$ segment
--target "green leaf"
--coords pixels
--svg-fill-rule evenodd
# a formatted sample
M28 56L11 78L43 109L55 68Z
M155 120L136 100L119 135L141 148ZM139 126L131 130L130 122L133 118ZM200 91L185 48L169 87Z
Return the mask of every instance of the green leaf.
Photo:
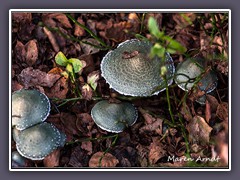
M72 65L73 67L74 73L76 73L80 71L83 67L83 64L82 63L79 59L75 58L70 58L69 61Z
M68 60L64 54L60 51L60 52L57 53L55 57L55 61L58 65L63 66L67 66L68 62Z
M73 71L73 67L72 64L67 64L66 69L67 72L70 76L71 81L74 82L75 80L75 76Z
M167 49L175 50L179 52L179 53L183 53L186 52L187 49L178 42L170 37L171 36L164 36L164 40L166 40L168 45L167 44Z
M155 43L153 47L151 49L150 53L150 57L153 58L155 56L157 56L161 58L165 56L164 55L166 51L166 49L162 46L160 45L162 44L156 43Z
M164 33L159 31L159 29L158 25L156 21L153 17L150 17L148 20L148 28L151 34L157 38L161 39L164 34Z

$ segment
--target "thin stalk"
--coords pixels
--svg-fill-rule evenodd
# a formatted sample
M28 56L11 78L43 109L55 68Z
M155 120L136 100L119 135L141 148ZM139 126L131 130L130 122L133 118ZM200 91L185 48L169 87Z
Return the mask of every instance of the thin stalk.
M66 14L66 16L72 20L72 22L76 24L85 30L95 39L103 46L109 49L110 49L112 48L107 45L97 36L89 29L85 26L81 24L76 20L69 14Z
M181 125L181 131L182 131L186 146L186 152L187 150L186 155L189 159L190 155L190 151L189 144L186 132L185 131L185 127L182 121L182 119L180 115L178 113L180 123Z
M173 124L175 124L175 122L171 107L170 101L169 90L168 83L166 77L166 75L164 75L164 79L166 88L166 94L167 98L168 108L171 118Z
M82 41L78 39L73 36L72 36L65 34L57 28L52 28L45 25L41 25L44 26L48 29L48 30L56 32L60 35L66 39L77 42L86 44L102 50L107 50L110 48L103 48L102 46L98 46L89 42L85 41Z
M103 154L99 160L99 167L101 167L101 162L106 153L110 150L111 147L115 145L118 138L118 134L116 134L114 139L110 146L105 150Z
M67 103L72 101L83 100L83 97L76 97L76 98L62 99L55 98L51 100L56 101L62 101L64 102L60 104L56 107L60 107L66 104ZM95 101L99 100L102 100L102 97L92 97L92 100L97 100Z
M114 134L116 135L106 136L93 138L89 138L79 139L75 141L72 141L65 144L67 145L71 145L72 144L84 142L91 141L104 140L104 139L115 138L113 137L117 138L115 137L119 135L118 134Z
M144 21L146 13L143 13L141 19L140 33L139 33L140 35L143 31L144 25Z

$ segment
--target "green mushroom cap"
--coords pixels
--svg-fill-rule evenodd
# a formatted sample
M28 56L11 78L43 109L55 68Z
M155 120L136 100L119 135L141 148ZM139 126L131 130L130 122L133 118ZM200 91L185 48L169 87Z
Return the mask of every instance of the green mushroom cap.
M108 52L102 60L101 65L101 72L106 81L110 86L112 88L121 94L126 95L143 97L146 96L151 96L157 94L165 89L165 84L164 80L161 76L161 67L165 66L167 70L166 77L168 80L168 86L172 83L173 76L175 71L173 61L169 53L166 53L164 61L157 57L150 59L149 56L151 50L152 44L147 41L142 41L135 39L131 39L133 40L128 40L118 45L116 49ZM156 88L159 89L155 92Z
M176 83L179 87L185 91L189 90L193 87L197 80L197 78L200 78L198 84L197 82L198 88L202 91L206 91L204 92L209 93L212 91L216 88L218 79L216 73L213 72L215 71L210 70L205 73L204 71L206 70L205 64L205 60L201 58L190 58L178 64L176 70L174 79Z
M132 125L136 122L138 115L137 109L130 103L126 102L116 103L109 103L106 99L95 104L91 111L91 115L94 121L100 128L109 132L112 132L117 133L121 132L127 127Z
M15 91L12 95L12 126L16 126L17 129L22 130L23 130L38 123L45 121L50 111L50 103L48 97L44 94L40 92L37 90L32 90L22 89L18 91Z
M65 143L66 139L66 135L60 132L56 127L49 123L45 122L41 123L31 127L30 127L22 131L19 131L19 133L15 135L16 146L17 150L22 156L32 160L41 160L45 158L46 156L59 147L63 146Z

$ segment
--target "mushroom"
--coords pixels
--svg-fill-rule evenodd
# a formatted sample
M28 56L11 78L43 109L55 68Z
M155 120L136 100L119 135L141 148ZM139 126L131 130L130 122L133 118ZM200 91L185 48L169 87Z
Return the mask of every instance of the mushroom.
M101 72L106 81L110 86L112 88L121 94L126 95L143 97L155 95L164 90L165 90L166 84L161 76L161 69L164 65L167 70L166 76L168 85L172 84L175 68L171 56L166 52L164 60L157 57L151 58L149 57L152 45L149 41L142 41L135 39L131 39L133 40L128 40L118 45L116 49L108 52L103 58L101 64ZM153 92L157 90L157 92Z
M137 109L130 103L126 102L116 103L110 103L106 100L102 100L95 104L91 111L91 115L94 121L100 128L109 132L117 133L122 132L125 128L130 126L134 124L136 122L138 115Z
M190 58L178 64L176 70L174 78L175 83L182 89L185 91L187 91L191 90L195 83L199 89L200 90L206 92L204 93L209 93L213 91L217 86L217 83L218 79L216 74L212 69L206 70L206 60L198 57L194 57L196 58ZM203 105L206 99L205 95L204 95L197 100L196 101Z
M200 79L197 85L200 90L205 92L208 93L212 91L216 88L218 79L217 80L217 75L211 70L205 72L206 68L205 64L205 60L201 58L190 58L178 64L175 75L174 79L176 83L179 87L185 91L187 91L191 89L196 82L197 78L200 77ZM203 75L202 77L200 76Z
M44 94L38 91L39 90L34 90L20 89L22 90L15 91L12 95L12 126L16 126L15 127L20 130L23 130L38 123L45 121L50 112L50 103L48 97Z
M49 123L45 122L44 122L28 128L17 133L15 133L15 135L14 139L16 142L16 146L17 150L22 156L32 160L41 160L45 158L46 156L59 147L60 147L64 146L66 139L66 135L58 130L55 126Z
M12 161L12 166L15 167L25 167L27 162L27 159L20 155L21 154L17 151L13 151L11 155Z

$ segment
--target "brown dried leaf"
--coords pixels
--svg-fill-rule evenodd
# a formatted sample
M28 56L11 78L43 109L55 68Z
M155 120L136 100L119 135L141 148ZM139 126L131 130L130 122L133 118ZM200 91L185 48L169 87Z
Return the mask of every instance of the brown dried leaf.
M205 111L205 118L207 123L209 123L209 122L211 118L211 106L208 100L206 100Z
M194 143L198 143L203 145L209 142L210 136L210 132L211 134L212 128L206 123L205 119L199 116L195 116L189 123L187 126L187 129L189 133L189 140L193 142Z
M94 125L95 124L91 116L87 113L80 113L82 114L77 114L78 119L77 117L76 127L78 128L79 132L80 130L83 134L87 134L89 136L91 135L90 132L92 129L92 128Z
M149 160L150 164L155 164L160 158L164 157L164 156L166 152L163 148L163 144L161 142L159 137L153 137L152 140L153 142L150 144L149 149Z
M111 154L109 153L104 154L104 152L98 152L94 154L90 159L89 163L89 167L117 167L115 166L119 163L118 159Z
M92 142L90 141L86 141L81 143L81 147L82 149L87 151L88 153L86 154L91 155L92 153Z
M182 114L185 120L190 121L191 121L193 117L190 109L186 103L183 103L180 109L180 113Z
M60 150L61 149L57 149L55 150L46 157L45 157L43 161L44 167L57 167L59 166Z
M82 43L80 43L82 50L86 56L87 55L94 54L100 51L100 49L88 44ZM92 38L87 38L89 39L82 39L82 42L87 42L97 46L101 45L100 44L96 39Z
M147 132L154 133L159 134L157 135L162 135L162 126L163 120L159 118L156 118L156 119L152 124L148 124L144 126L139 129L139 133L142 134Z
M62 76L58 74L53 74L51 73L49 74L45 72L43 72L37 69L33 69L32 67L28 67L28 68L23 69L21 73L19 74L18 78L19 82L23 84L25 88L39 86L48 87L52 87L57 80Z
M69 89L68 88L68 81L65 77L61 77L50 89L46 89L45 91L46 95L50 98L54 98L65 99L67 95Z
M211 106L211 112L214 113L215 113L219 104L217 99L213 96L212 95L206 94L206 98L209 103Z
M25 45L26 53L26 62L29 66L33 66L31 65L35 64L36 61L38 57L38 50L37 41L35 40L31 40Z
M120 42L125 41L128 37L126 31L126 30L131 28L131 23L124 21L122 22L118 22L120 23L113 24L113 26L107 29L106 28L105 35L106 37L116 42Z
M25 47L23 43L17 40L17 41L16 45L14 49L14 53L17 61L18 60L21 62L25 62L26 55L26 51Z
M80 37L85 35L86 34L85 30L76 24L75 25L74 35ZM78 18L77 20L80 24L85 25L85 22L81 19L83 18L79 17Z
M43 13L42 18L42 19L45 25L46 24L48 26L52 27L56 27L57 24L55 20L56 20L65 27L68 28L72 28L72 27L68 19L65 14L61 13Z
M228 103L227 102L223 102L219 104L217 108L216 114L217 116L220 120L228 122Z
M57 42L55 37L51 31L49 31L45 26L43 29L45 34L46 34L55 52L59 52L60 48Z
M67 137L67 141L69 141L73 139L73 135L78 135L78 133L79 135L78 130L76 126L76 118L77 120L76 116L69 113L66 113L62 112L60 117L64 127L65 133Z
M20 23L22 23L31 22L32 18L32 13L18 13L14 12L13 14L12 12L12 18L13 22Z
M78 147L73 148L73 150L70 157L69 164L70 166L75 167L83 167L84 165L84 160L88 160L87 155L86 157L82 150L80 146L76 146Z
M87 84L83 85L85 86L82 86L81 92L84 99L89 100L91 100L93 95L93 91L91 87Z

